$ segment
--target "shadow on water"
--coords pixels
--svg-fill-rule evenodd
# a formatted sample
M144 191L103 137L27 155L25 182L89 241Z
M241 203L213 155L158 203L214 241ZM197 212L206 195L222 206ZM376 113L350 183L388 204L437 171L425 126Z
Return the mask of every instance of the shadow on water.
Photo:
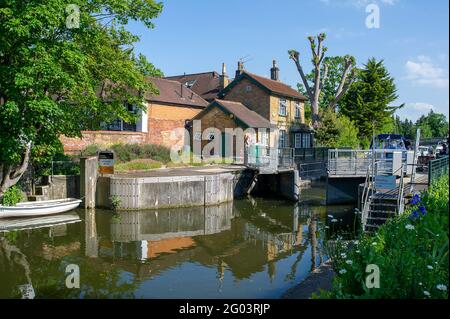
M219 206L113 213L109 211L99 210L75 211L81 217L77 222L70 213L72 220L64 222L64 214L50 226L40 220L21 221L23 227L14 227L7 221L0 221L0 298L19 298L23 296L48 298L277 298L290 287L303 279L327 258L323 248L324 242L336 228L344 228L352 223L352 207L325 207L323 185L319 184L302 191L302 202L295 204L286 201L249 198L223 204ZM70 264L77 264L80 270L80 289L70 289L66 287L66 267ZM338 221L332 223L329 215Z

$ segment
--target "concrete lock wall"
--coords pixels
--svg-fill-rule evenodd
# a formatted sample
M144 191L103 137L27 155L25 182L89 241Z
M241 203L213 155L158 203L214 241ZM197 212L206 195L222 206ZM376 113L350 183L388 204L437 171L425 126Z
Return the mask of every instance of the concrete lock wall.
M159 177L133 178L109 177L109 195L107 201L108 183L106 179L97 184L97 199L99 199L98 205L102 204L105 208L111 204L105 205L109 200L109 196L116 196L120 201L118 210L132 210L161 208L216 205L217 204L233 200L234 194L235 175L231 173L224 174L197 176Z
M49 185L49 198L52 199L77 198L80 198L80 175L52 175Z
M365 182L365 177L352 177L348 178L327 178L326 197L326 205L341 204L350 204L358 202L358 189L360 184Z

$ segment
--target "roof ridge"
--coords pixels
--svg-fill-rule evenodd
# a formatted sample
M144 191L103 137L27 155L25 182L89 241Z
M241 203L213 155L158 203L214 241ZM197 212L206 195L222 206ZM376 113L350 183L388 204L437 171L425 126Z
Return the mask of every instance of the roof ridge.
M190 73L188 74L174 75L166 77L163 77L167 79L168 78L180 77L187 76L198 75L211 73L215 74L220 75L217 71L204 71L206 72Z

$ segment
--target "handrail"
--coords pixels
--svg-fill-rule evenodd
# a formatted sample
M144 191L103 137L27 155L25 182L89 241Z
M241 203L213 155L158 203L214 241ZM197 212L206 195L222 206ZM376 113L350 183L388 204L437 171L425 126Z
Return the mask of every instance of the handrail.
M403 214L403 210L404 206L403 204L404 188L404 174L401 174L400 176L400 180L398 194L397 202L398 214L399 215ZM405 166L405 164L403 164L402 167L402 172L403 170L403 166Z

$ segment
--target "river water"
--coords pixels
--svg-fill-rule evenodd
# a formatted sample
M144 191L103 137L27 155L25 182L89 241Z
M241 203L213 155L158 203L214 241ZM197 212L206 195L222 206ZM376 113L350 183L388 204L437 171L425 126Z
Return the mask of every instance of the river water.
M14 221L0 221L0 298L19 298L24 297L47 298L279 298L285 291L305 278L311 270L327 259L323 244L335 230L353 229L353 206L324 206L324 184L319 184L301 191L302 202L296 204L283 200L251 198L238 200L215 207L203 207L115 213L104 210L79 210L49 218L43 218Z

